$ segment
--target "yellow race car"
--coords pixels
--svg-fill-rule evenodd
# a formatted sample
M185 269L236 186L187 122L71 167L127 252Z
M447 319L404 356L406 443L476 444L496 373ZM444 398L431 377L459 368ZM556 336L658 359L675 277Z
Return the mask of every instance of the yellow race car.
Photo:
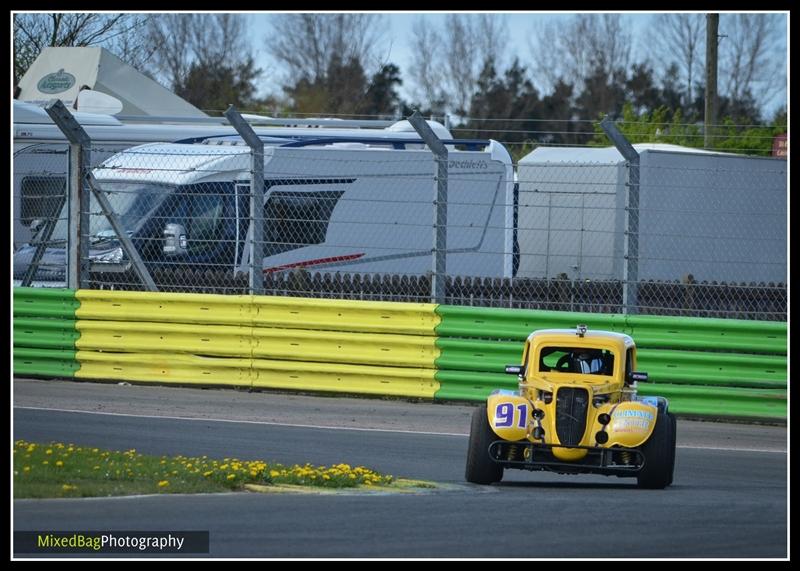
M478 484L489 484L500 481L506 468L549 471L568 474L589 473L637 478L639 488L663 489L672 483L676 442L676 421L664 397L638 397L637 381L647 381L647 373L636 372L636 348L632 338L624 334L602 331L588 331L586 325L578 325L576 330L562 329L537 330L525 342L521 365L506 365L506 373L519 375L519 391L497 390L491 393L485 406L481 406L473 413L466 467L466 481Z

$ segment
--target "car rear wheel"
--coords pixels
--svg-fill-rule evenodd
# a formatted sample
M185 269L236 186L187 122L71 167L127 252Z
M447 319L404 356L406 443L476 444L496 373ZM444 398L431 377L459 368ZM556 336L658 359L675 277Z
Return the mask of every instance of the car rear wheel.
M673 481L675 460L676 446L677 421L675 415L671 413L667 413L667 415L671 421L671 426L672 430L671 435L672 436L671 459L669 473L669 480L668 485L671 485Z
M673 419L667 414L659 411L653 433L640 449L645 458L645 465L637 475L639 487L650 489L663 489L671 483L674 464L675 443L673 425Z
M479 484L489 484L500 481L503 475L503 467L496 463L490 458L488 450L490 444L497 439L489 424L487 416L487 407L483 404L473 412L467 457L465 478L469 482Z

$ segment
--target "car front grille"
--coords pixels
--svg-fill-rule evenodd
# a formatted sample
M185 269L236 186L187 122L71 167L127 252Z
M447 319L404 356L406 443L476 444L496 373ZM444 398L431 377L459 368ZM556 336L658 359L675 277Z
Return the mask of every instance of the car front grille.
M556 397L556 431L560 443L566 445L576 445L580 443L586 428L586 418L589 401L588 391L584 389L567 387L558 389Z

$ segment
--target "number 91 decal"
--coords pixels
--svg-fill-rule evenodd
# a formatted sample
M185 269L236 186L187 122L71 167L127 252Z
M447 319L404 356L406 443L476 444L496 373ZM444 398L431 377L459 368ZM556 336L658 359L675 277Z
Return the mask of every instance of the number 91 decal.
M516 427L524 429L527 425L528 417L528 403L499 402L495 404L494 424L494 428Z

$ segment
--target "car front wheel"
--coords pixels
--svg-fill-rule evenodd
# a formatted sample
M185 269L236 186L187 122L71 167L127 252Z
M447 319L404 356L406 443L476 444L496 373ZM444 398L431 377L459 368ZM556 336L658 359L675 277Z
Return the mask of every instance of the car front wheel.
M500 481L503 475L503 467L496 463L490 458L488 449L491 443L497 439L489 424L487 416L487 407L483 404L473 412L471 426L465 476L468 482L479 484L489 484Z
M644 455L645 463L638 475L638 484L640 488L655 489L663 489L672 482L672 474L674 467L675 441L673 437L674 425L672 418L666 413L659 411L653 433L640 449Z

